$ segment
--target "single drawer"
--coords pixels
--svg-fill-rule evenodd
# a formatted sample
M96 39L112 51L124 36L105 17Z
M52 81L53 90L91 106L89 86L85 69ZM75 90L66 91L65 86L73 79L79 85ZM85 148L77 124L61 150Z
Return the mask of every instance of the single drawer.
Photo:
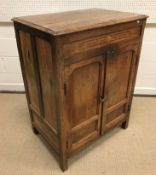
M67 43L64 44L63 49L63 54L65 59L69 59L68 58L80 53L85 52L92 50L97 49L108 46L110 44L119 42L127 40L135 40L139 39L141 31L141 27L139 26L131 28L128 29L125 29L118 31L113 32L108 34L104 34L88 38L87 38L80 40Z

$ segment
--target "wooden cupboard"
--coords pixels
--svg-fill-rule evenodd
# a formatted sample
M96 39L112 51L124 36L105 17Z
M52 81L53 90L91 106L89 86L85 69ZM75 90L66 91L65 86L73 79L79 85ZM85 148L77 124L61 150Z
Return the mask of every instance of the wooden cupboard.
M139 59L143 34L147 16L143 15L100 9L87 9L68 12L13 18L23 77L32 126L34 133L40 133L57 153L60 158L60 165L63 171L68 168L67 161L70 156L92 141L98 138L114 127L121 124L122 128L127 128L128 124L131 105Z

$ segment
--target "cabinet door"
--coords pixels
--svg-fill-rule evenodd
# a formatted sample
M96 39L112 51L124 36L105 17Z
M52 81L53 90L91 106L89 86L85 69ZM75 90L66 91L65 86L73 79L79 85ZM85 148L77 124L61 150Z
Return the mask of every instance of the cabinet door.
M104 91L103 104L102 125L102 130L103 134L104 132L121 123L126 119L127 113L129 109L129 105L130 99L132 92L132 87L134 82L134 78L136 66L135 67L136 63L137 59L136 60L137 45L129 45L123 48L119 47L122 46L119 44L115 44L117 45L111 45L108 49L108 51L106 55L105 74L105 84Z
M101 108L99 99L103 91L104 69L104 56L99 56L97 57L90 58L77 63L71 64L65 67L65 115L67 120L68 136L68 141L67 146L68 152L72 152L78 149L90 141L98 137L100 132L100 128Z

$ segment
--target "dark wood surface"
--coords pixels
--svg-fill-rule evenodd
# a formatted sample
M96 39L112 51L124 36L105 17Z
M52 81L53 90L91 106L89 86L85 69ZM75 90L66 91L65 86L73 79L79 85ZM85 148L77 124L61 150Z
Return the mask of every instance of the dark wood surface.
M14 18L14 22L19 53L23 77L26 90L27 100L30 113L33 130L35 134L40 133L57 153L60 159L60 165L63 171L68 168L68 158L116 126L121 125L123 129L128 127L131 106L140 54L143 34L147 16L120 12L96 9L83 10L72 12L68 12L46 15L42 15L30 17Z
M78 10L67 12L55 13L39 15L30 16L22 17L17 17L13 19L13 20L30 26L52 34L55 35L67 34L68 33L77 32L91 29L96 28L112 25L122 23L128 21L132 21L140 19L145 19L143 18L148 17L146 15L130 13L125 12L115 11L103 9L98 9L94 8L92 9L82 10Z

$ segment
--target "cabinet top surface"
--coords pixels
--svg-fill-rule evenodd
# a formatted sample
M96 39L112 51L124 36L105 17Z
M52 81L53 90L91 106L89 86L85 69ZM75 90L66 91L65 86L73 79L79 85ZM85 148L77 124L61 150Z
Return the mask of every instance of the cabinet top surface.
M80 10L70 11L66 12L54 13L39 15L27 16L21 17L17 17L13 18L13 21L21 23L40 30L49 33L53 35L60 35L65 34L82 31L96 28L108 26L121 23L137 20L146 18L149 16L144 15L125 12L116 11L101 9L88 9L84 10Z

